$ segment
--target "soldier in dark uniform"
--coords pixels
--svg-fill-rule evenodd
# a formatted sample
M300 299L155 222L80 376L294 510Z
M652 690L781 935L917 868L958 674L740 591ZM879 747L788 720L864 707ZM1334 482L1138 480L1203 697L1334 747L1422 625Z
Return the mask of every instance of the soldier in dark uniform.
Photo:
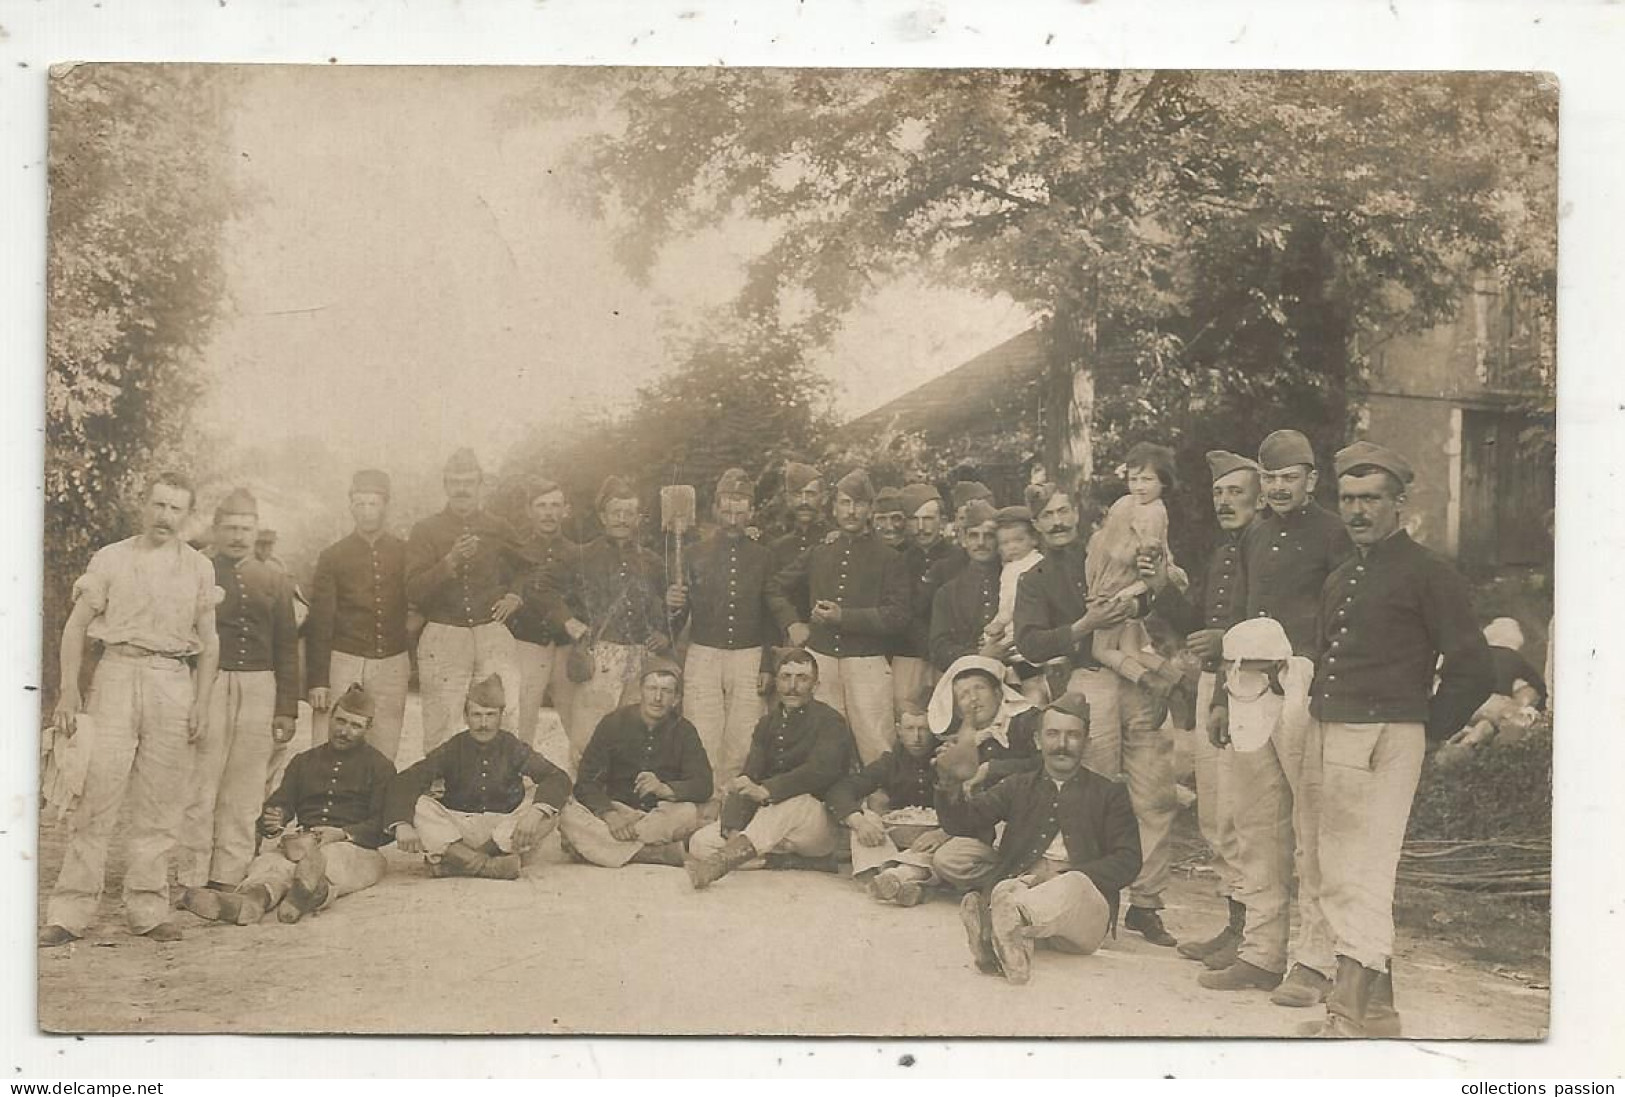
M562 768L570 766L569 726L573 688L567 672L567 657L571 640L569 633L546 613L549 584L557 570L577 563L581 548L564 536L563 527L571 511L562 488L551 479L533 480L527 491L527 506L532 528L523 546L531 568L522 588L523 604L509 619L508 625L515 638L516 657L521 677L518 702L517 735ZM557 723L550 722L538 742L541 708L550 695ZM566 733L562 742L557 735L560 730Z

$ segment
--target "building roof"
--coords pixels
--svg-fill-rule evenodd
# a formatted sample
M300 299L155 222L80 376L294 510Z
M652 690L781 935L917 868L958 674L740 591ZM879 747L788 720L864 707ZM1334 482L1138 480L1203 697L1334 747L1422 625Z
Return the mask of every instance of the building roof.
M1027 330L893 400L845 424L839 432L844 435L862 435L884 430L935 433L954 430L1040 377L1046 364L1042 333L1035 327Z

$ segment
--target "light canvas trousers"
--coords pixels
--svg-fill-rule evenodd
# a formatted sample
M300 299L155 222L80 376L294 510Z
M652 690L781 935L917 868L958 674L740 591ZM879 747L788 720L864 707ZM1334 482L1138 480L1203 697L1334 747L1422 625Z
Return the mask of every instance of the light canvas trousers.
M1171 867L1170 836L1178 805L1172 761L1172 745L1156 724L1157 707L1147 691L1107 669L1074 669L1068 689L1086 696L1090 710L1090 727L1083 765L1110 779L1125 781L1139 830L1143 860L1141 872L1128 889L1129 905L1160 910Z
M809 857L824 857L835 851L838 834L822 801L809 794L803 794L782 802L761 807L741 832L761 855L778 852L794 853ZM703 858L715 855L725 844L720 822L714 822L695 833L690 841L689 850L696 857Z
M1355 959L1364 967L1383 971L1392 955L1394 936L1393 907L1395 881L1403 840L1425 752L1425 732L1421 723L1358 724L1321 722L1323 758L1319 844L1321 879L1320 905L1333 935L1335 953Z
M377 660L335 651L329 657L329 703L335 703L353 685L358 684L368 691L376 703L376 713L366 735L366 741L394 764L399 749L410 677L410 657L405 651ZM312 716L312 746L328 742L330 712L319 712Z
M627 645L600 641L592 645L593 675L588 681L574 684L571 716L564 724L570 740L572 773L602 719L616 709L638 698L638 679L647 651L642 645Z
M516 659L520 676L517 723L519 738L567 773L573 773L568 727L575 684L570 681L566 669L569 646L515 640ZM555 720L542 720L542 710L550 690Z
M1025 875L1001 881L992 888L990 899L996 902L1008 896L1013 901L1027 924L1022 933L1060 951L1082 954L1094 953L1105 939L1110 922L1110 906L1091 879L1081 872L1067 871L1041 882L1039 876Z
M884 656L836 658L813 650L812 654L820 672L814 698L831 706L847 720L862 764L867 766L893 747L895 740L895 717L891 666Z
M385 858L379 851L362 847L349 842L334 842L321 847L325 865L325 876L330 886L329 895L319 909L327 909L340 897L371 887L382 879L386 868ZM272 897L267 912L281 902L289 890L296 871L296 864L285 856L279 844L256 857L250 865L246 875L236 890L243 892L262 885Z
M517 852L514 847L514 832L518 824L531 809L535 790L528 790L519 806L507 813L489 812L480 813L460 812L445 808L439 801L427 796L420 797L415 805L413 825L421 840L426 854L432 859L440 858L447 846L459 841L479 852L489 841L503 853L519 852L527 856L539 846ZM557 816L552 816L539 837L545 837L557 825Z
M1295 871L1298 881L1299 940L1292 959L1329 977L1336 970L1330 935L1319 904L1320 871L1315 842L1318 826L1318 728L1305 712L1283 718L1267 743L1251 753L1226 748L1232 787L1238 862L1242 880L1237 898L1248 908L1239 958L1265 970L1282 974L1288 967L1292 879Z
M1204 671L1199 677L1196 709L1198 726L1194 729L1192 747L1197 793L1198 827L1212 854L1212 865L1218 877L1217 892L1221 898L1236 898L1239 885L1235 829L1233 819L1233 779L1228 772L1228 752L1214 747L1207 736L1206 715L1211 704L1216 677L1213 673Z
M424 626L417 649L423 720L423 754L428 754L461 729L465 702L470 685L497 673L503 682L507 703L502 718L502 728L511 732L515 726L520 679L515 658L513 636L504 625L493 622L471 627L454 626L431 621Z
M949 838L932 855L932 868L944 883L961 892L973 890L981 886L995 869L998 861L998 854L993 846L974 838L960 836Z
M78 733L94 735L83 792L68 822L67 850L47 907L47 921L81 936L94 918L103 891L108 848L127 793L132 802L125 840L128 853L122 896L130 930L142 934L169 918L168 865L184 813L196 749L187 739L188 716L195 693L190 668L182 662L161 657L132 658L108 652L96 668L85 708L92 721Z
M636 825L637 841L625 841L615 838L606 822L572 798L567 802L560 816L560 832L584 859L596 865L615 868L625 865L645 846L678 840L694 831L699 821L699 808L695 803L665 801L646 811Z
M185 887L200 887L210 880L233 886L242 879L254 855L257 823L262 811L264 786L274 746L272 729L276 692L275 675L270 671L223 671L218 671L210 697L207 730L196 748L189 801L181 826L178 880Z
M891 665L895 711L901 713L905 704L912 702L922 707L928 703L930 689L935 683L934 668L928 660L916 657L899 655L892 658Z
M761 666L761 649L726 650L692 644L688 650L684 668L683 713L696 728L712 767L715 788L722 789L743 770L754 728L763 711L763 702L756 689Z

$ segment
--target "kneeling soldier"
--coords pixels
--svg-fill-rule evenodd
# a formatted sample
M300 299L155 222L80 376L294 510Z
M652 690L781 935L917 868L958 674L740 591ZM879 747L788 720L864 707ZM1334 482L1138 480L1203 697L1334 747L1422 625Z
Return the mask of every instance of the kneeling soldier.
M244 879L231 891L189 887L182 897L182 907L203 918L241 925L255 924L274 907L281 922L296 923L303 915L330 905L339 897L373 886L385 875L385 860L378 847L388 841L380 826L385 794L395 774L392 764L366 740L376 713L376 700L359 686L353 684L332 709L328 741L296 756L288 766L280 785L265 805L259 824L268 841L249 865Z
M464 708L468 726L394 779L386 800L384 816L402 852L427 854L434 876L471 876L498 879L518 879L522 855L534 849L554 828L570 787L567 775L500 725L506 703L502 680L495 674L471 688ZM444 801L425 795L437 778L445 783ZM535 788L526 791L521 779L529 777Z
M612 868L632 863L683 865L683 841L699 827L699 808L712 794L712 768L695 726L676 711L683 692L677 665L657 659L646 666L640 682L641 703L620 708L601 720L581 758L574 796L563 808L560 824L562 838L584 861Z

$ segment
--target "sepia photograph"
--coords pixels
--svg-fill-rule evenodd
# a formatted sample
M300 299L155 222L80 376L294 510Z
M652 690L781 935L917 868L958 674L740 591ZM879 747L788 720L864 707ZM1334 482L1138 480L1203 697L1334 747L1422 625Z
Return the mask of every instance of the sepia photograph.
M50 69L38 824L37 1023L45 1033L1210 1038L1541 1041L1551 1016L1559 86L1539 72L80 63Z

